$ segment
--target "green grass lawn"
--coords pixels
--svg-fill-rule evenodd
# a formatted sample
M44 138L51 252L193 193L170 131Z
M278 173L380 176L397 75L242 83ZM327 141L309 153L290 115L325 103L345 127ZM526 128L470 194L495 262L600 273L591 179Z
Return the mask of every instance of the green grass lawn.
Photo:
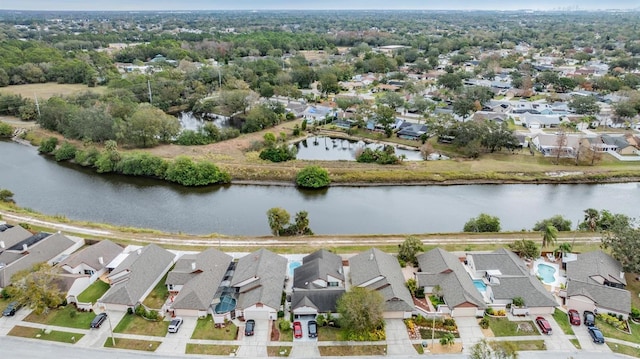
M144 299L143 304L149 308L159 310L166 301L169 296L169 291L165 284L166 279L168 272L157 284L148 296Z
M8 335L13 336L36 339L68 343L74 344L84 336L84 334L81 334L68 332L51 330L52 331L46 331L42 329L20 326L14 326L8 334Z
M516 345L518 351L544 350L546 350L545 343L544 345L544 340L530 340L526 341L516 341L512 342Z
M532 321L510 321L506 318L501 318L487 317L489 321L489 325L491 329L496 337L513 336L521 336L540 335L539 331L536 328L536 324ZM533 331L528 331L518 330L518 325L522 323L528 323L531 327Z
M109 288L109 284L104 282L101 280L97 280L92 284L80 294L77 298L79 302L89 303L93 303L97 301Z
M578 339L569 339L570 342L574 345L576 349L581 349L581 346Z
M236 340L238 332L238 328L232 322L228 322L224 328L217 328L211 316L210 315L205 318L199 318L197 321L196 327L191 337L193 339L218 340Z
M72 305L69 305L51 310L47 313L41 315L37 315L32 312L25 319L25 321L50 325L73 328L84 329L89 329L91 321L93 320L96 314L92 312L80 312Z
M333 327L329 326L319 326L318 329L318 340L321 341L341 341L342 337L341 330L338 328Z
M433 334L434 339L439 339L443 337L447 332L435 330L432 335L432 330L429 328L420 328L419 331L422 339L431 339ZM455 338L460 338L459 333L450 333L453 334Z
M556 308L553 314L553 318L558 324L561 328L565 334L571 335L575 335L571 325L569 321L568 314Z
M626 289L631 292L631 301L632 307L640 308L640 281L635 279L638 277L638 274L630 273L625 273L625 277L627 284Z
M110 337L105 340L104 347L111 348L128 349L132 350L147 351L154 352L162 342L158 341L150 341L129 339L119 338L115 338L115 347L113 344L112 338Z
M318 346L321 356L380 356L386 354L386 345L356 345L352 346Z
M622 354L633 357L640 358L640 347L634 347L630 346L608 342L606 344L611 350L613 352L620 354Z
M267 346L267 353L269 357L287 357L290 355L291 351L291 347L287 346Z
M629 342L636 343L640 343L640 325L630 322L629 323L631 331L631 334L628 334L619 330L608 324L602 320L598 316L596 319L597 328L598 327L606 338L608 337L622 340Z
M165 336L167 332L169 321L151 321L134 314L126 314L123 318L114 328L114 332L119 333L133 334L153 336Z
M234 345L215 345L195 344L187 343L186 354L212 355L229 356L233 353L237 353L238 346Z

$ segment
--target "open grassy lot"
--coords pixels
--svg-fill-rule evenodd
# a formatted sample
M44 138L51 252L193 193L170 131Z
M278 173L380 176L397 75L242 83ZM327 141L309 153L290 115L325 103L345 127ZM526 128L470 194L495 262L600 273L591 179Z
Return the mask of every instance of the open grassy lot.
M60 342L69 343L74 344L84 336L84 334L81 334L68 332L51 330L52 331L46 331L42 329L22 326L14 326L8 334L8 335L13 336L36 339Z
M78 301L86 303L89 302L93 303L99 299L109 288L109 284L104 282L101 280L97 280L86 289L77 297Z
M287 357L290 355L291 351L291 347L287 346L267 346L267 353L269 357Z
M574 335L574 332L568 318L568 314L556 308L553 314L553 318L558 324L561 328L565 334L572 335Z
M134 350L147 351L154 352L162 342L158 341L151 341L139 340L120 338L115 338L115 347L113 344L112 338L110 337L105 340L104 347L110 348L114 348Z
M196 327L191 337L193 339L218 340L236 340L238 332L238 328L231 322L227 323L224 328L216 327L214 322L210 315L205 318L199 318L197 321Z
M195 344L187 343L186 354L212 355L230 356L232 354L237 352L238 346L234 345L217 345Z
M91 321L93 320L96 314L92 312L80 312L72 305L69 305L51 310L47 313L43 313L42 315L37 315L32 312L25 319L25 321L63 327L83 329L89 329Z
M159 310L166 301L169 295L168 289L165 283L168 272L163 277L156 285L149 295L144 299L143 304L149 308Z
M623 354L632 357L640 358L640 347L636 346L635 347L631 346L607 342L606 345L610 348L612 352L620 354Z
M510 321L506 318L501 318L487 317L489 321L489 327L493 332L496 337L513 336L521 336L540 335L539 331L537 330L536 325L533 321ZM530 324L531 331L518 330L519 324Z
M358 345L348 346L318 346L321 356L376 356L385 355L387 346L385 345Z
M151 321L134 314L129 314L124 316L122 320L118 323L114 329L114 332L119 333L133 334L153 336L165 336L167 332L169 321Z
M8 86L0 89L0 94L18 94L23 97L32 98L36 96L41 100L45 100L55 95L68 95L88 91L99 93L103 93L106 91L106 87L89 87L83 84L69 84L47 83L43 83L39 84L29 84Z

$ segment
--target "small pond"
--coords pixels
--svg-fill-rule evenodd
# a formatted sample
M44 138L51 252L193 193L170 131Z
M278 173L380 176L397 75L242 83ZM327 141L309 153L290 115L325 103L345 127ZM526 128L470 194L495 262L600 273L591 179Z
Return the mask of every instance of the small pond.
M191 112L182 112L178 115L178 119L183 130L188 130L197 131L204 126L205 123L210 122L214 124L220 128L227 128L232 127L228 117L212 114L204 117L196 116Z
M382 149L384 145L377 143L370 143L368 144L363 141L352 141L344 139L334 138L323 136L312 136L295 144L298 150L296 158L301 160L348 161L355 161L358 150L366 147L374 149L378 148ZM405 161L422 161L423 159L419 150L409 150L396 148L395 152L398 156L402 155L406 156Z

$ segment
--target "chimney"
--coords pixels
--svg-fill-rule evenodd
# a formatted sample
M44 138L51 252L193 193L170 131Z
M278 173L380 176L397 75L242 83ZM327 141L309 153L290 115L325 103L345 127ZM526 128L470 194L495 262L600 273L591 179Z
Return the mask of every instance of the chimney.
M23 252L26 252L28 248L27 244L25 244L27 243L23 244Z
M98 258L99 264L104 265L104 258L101 256Z
M191 268L193 272L194 271L196 270L196 263L194 260L191 264Z

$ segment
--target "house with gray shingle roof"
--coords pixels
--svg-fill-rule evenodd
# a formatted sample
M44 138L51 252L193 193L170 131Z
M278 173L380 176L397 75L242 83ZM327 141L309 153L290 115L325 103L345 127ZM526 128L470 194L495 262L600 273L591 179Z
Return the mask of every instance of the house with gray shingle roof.
M263 248L238 259L230 285L234 288L237 295L236 316L241 316L247 319L267 319L276 320L281 304L282 293L284 288L288 262L286 258Z
M90 282L93 282L106 271L106 264L112 261L118 254L122 253L123 248L117 244L108 240L102 240L77 252L68 257L58 264L65 272L72 274L77 274L90 277Z
M385 318L409 318L414 308L413 299L405 284L405 279L398 261L396 257L381 251L375 248L372 248L349 259L350 276L352 286L362 287L381 293L385 301Z
M128 253L115 269L113 269L107 278L110 284L109 290L100 298L99 302L103 303L108 309L124 311L143 301L174 263L176 255L154 244L150 244L144 247L134 250Z
M165 282L170 294L170 303L169 310L173 311L174 315L181 316L202 317L213 313L212 305L216 297L217 292L233 259L232 257L214 248L210 248L200 253L183 255L176 263L175 267L168 274Z
M316 317L316 315L329 313L334 314L337 312L336 305L338 300L345 292L344 288L307 289L294 289L291 298L291 307L294 314L294 318Z
M468 253L466 257L467 266L473 278L482 278L487 284L485 294L489 300L489 306L496 307L505 306L512 303L514 297L521 297L528 309L529 314L533 315L553 313L558 304L554 298L545 288L538 278L532 275L524 262L514 253L503 248L490 253Z
M24 228L20 226L13 226L13 227L6 229L0 233L0 254L6 249L11 247L23 240L32 236L33 234Z
M603 313L613 312L627 318L631 310L631 293L625 289L627 283L620 263L609 255L601 251L594 251L577 255L575 260L566 262L566 274L567 278L566 293L562 293L566 298L567 307L581 311L596 309Z
M470 275L465 269L458 257L440 248L437 248L417 256L420 271L416 273L416 278L419 287L424 288L426 294L433 293L434 287L439 286L441 289L446 308L436 308L440 312L450 312L452 317L471 316L481 316L483 312L487 307L484 297L478 290L474 284Z
M11 284L11 277L18 272L24 270L32 268L35 264L46 262L54 266L58 258L69 255L82 246L84 242L83 238L65 236L59 232L54 234L44 233L35 234L16 242L11 246L4 249L0 254L0 288L3 288Z

